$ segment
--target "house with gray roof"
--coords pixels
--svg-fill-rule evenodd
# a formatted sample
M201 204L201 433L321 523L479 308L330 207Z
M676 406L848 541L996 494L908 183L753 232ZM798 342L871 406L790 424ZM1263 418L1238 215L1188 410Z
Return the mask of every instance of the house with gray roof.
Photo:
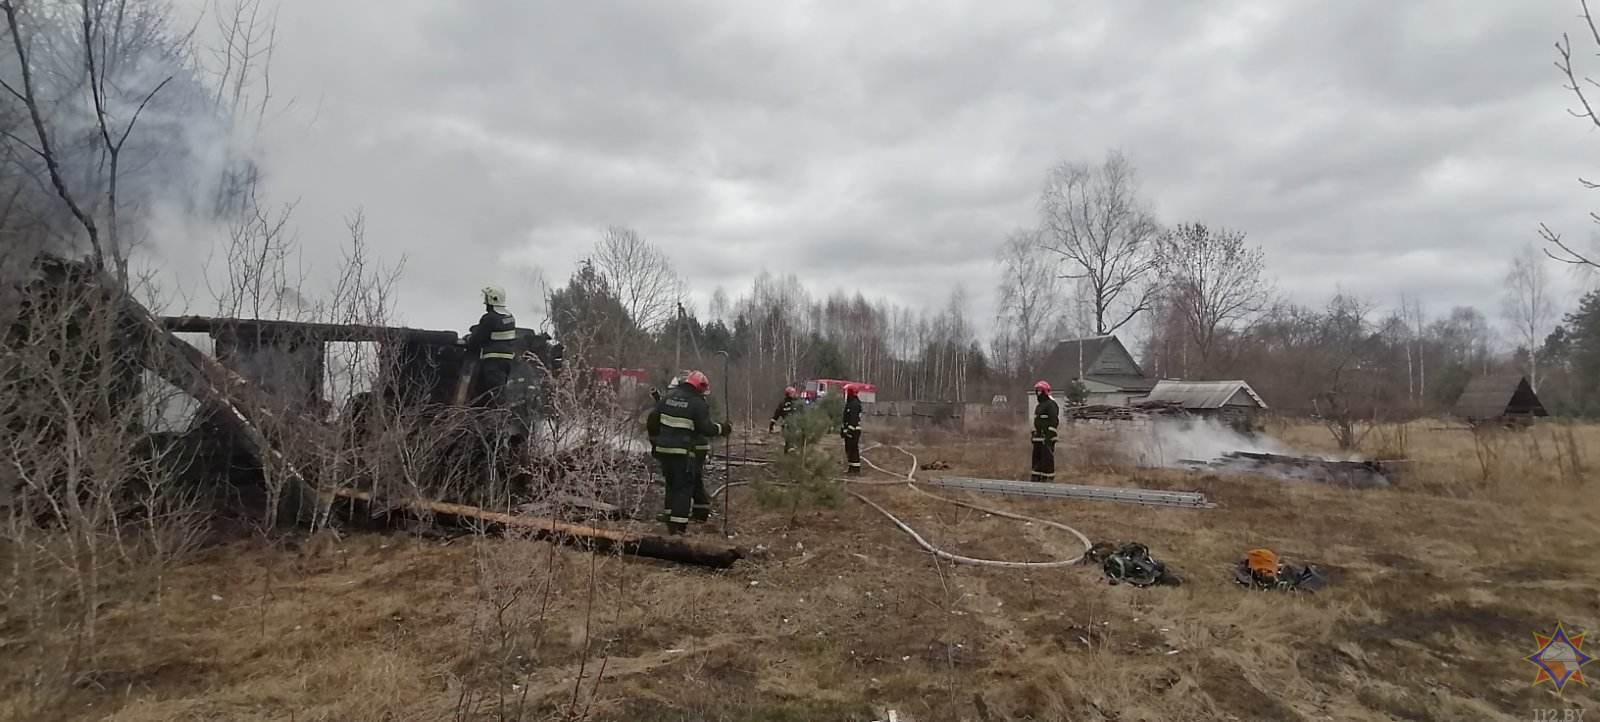
M1080 380L1088 391L1087 403L1093 405L1127 406L1148 394L1158 381L1147 376L1134 358L1114 334L1087 338L1062 340L1050 352L1041 367L1041 377L1053 386L1058 394L1064 393L1071 381Z
M1253 417L1257 413L1268 408L1266 402L1244 380L1191 381L1161 380L1138 404L1148 406L1174 406L1199 416L1215 416L1228 419Z

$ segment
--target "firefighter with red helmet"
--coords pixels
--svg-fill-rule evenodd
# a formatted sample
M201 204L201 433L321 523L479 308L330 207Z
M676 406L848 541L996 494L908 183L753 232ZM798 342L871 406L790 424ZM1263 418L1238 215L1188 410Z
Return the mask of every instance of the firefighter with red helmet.
M657 404L646 420L646 431L654 440L653 451L659 460L666 485L665 510L662 515L669 534L684 534L690 521L704 520L710 507L702 489L697 496L694 451L700 440L731 433L731 424L712 422L705 395L710 389L709 379L701 371L691 371L680 384L670 389Z
M1033 414L1031 480L1038 482L1053 481L1055 476L1054 448L1056 443L1059 423L1059 406L1051 395L1051 386L1047 381L1041 380L1034 385L1034 390L1037 400Z
M848 384L843 387L846 398L844 408L840 433L844 440L847 465L847 474L858 475L862 473L862 462L860 454L861 422L862 409L858 385Z
M796 411L800 404L798 397L800 392L793 386L787 386L784 390L784 397L775 410L769 422L769 434L777 431L777 425L785 422L788 416ZM784 434L784 452L788 453L792 450L788 435Z

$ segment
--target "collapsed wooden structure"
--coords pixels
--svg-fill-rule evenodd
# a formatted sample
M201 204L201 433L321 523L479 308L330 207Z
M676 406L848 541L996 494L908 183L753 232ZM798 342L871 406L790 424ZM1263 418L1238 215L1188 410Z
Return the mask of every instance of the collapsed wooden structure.
M208 424L220 427L224 437L241 445L259 465L271 465L286 483L281 507L291 511L285 518L312 518L317 507L335 498L373 502L369 492L320 488L317 475L275 445L271 430L328 423L319 403L326 343L333 341L378 342L383 356L393 361L379 377L373 393L437 404L458 397L463 351L454 332L345 324L324 324L199 317L157 317L129 294L84 264L56 259L41 260L42 274L26 287L34 298L29 307L51 294L95 299L116 316L119 351L114 375L137 388L139 368L146 369L199 402ZM586 547L724 568L741 556L734 546L651 536L491 512L476 507L411 499L384 499L381 506L452 519L473 519L485 528L520 528L555 541L580 542ZM178 333L209 333L216 345L215 359L179 337ZM559 344L547 344L539 359L545 368L560 368ZM30 323L26 310L14 323ZM118 394L125 402L137 391Z
M1406 461L1358 460L1334 460L1259 452L1233 451L1211 461L1185 460L1180 463L1191 468L1220 470L1235 473L1254 473L1289 479L1310 481L1354 488L1381 488L1393 485L1399 474L1408 466Z

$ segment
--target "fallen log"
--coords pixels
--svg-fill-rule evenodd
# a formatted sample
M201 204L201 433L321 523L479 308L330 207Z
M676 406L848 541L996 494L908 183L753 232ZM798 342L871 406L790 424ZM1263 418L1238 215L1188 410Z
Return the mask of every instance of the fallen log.
M736 546L708 543L691 539L647 535L568 523L542 517L512 515L464 505L416 500L392 502L390 507L458 522L483 524L486 529L514 529L532 531L537 538L575 544L597 552L616 551L620 553L717 568L727 568L743 556ZM336 489L330 497L369 504L374 503L370 493L348 489Z

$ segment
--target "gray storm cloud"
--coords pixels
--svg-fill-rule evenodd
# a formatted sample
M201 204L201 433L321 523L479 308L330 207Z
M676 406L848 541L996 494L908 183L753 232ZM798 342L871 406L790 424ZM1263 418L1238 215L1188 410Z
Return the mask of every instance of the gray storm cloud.
M530 267L559 283L609 224L627 224L668 249L701 302L718 285L735 292L761 270L798 272L815 292L844 288L937 309L957 282L965 285L979 319L992 309L993 251L1010 228L1030 223L1046 168L1062 159L1092 161L1119 147L1140 169L1146 194L1163 222L1196 220L1243 229L1267 250L1269 270L1296 299L1314 304L1341 287L1389 304L1407 290L1437 309L1464 302L1491 309L1505 261L1545 220L1583 234L1590 200L1576 183L1591 135L1568 115L1550 44L1573 23L1566 3L1322 2L1309 4L1031 3L691 3L407 2L283 0L273 91L297 104L264 133L269 189L275 198L300 201L296 221L312 264L334 261L344 215L363 208L370 238L385 257L409 259L399 310L409 323L450 328L469 322L477 287L494 280L528 296Z

